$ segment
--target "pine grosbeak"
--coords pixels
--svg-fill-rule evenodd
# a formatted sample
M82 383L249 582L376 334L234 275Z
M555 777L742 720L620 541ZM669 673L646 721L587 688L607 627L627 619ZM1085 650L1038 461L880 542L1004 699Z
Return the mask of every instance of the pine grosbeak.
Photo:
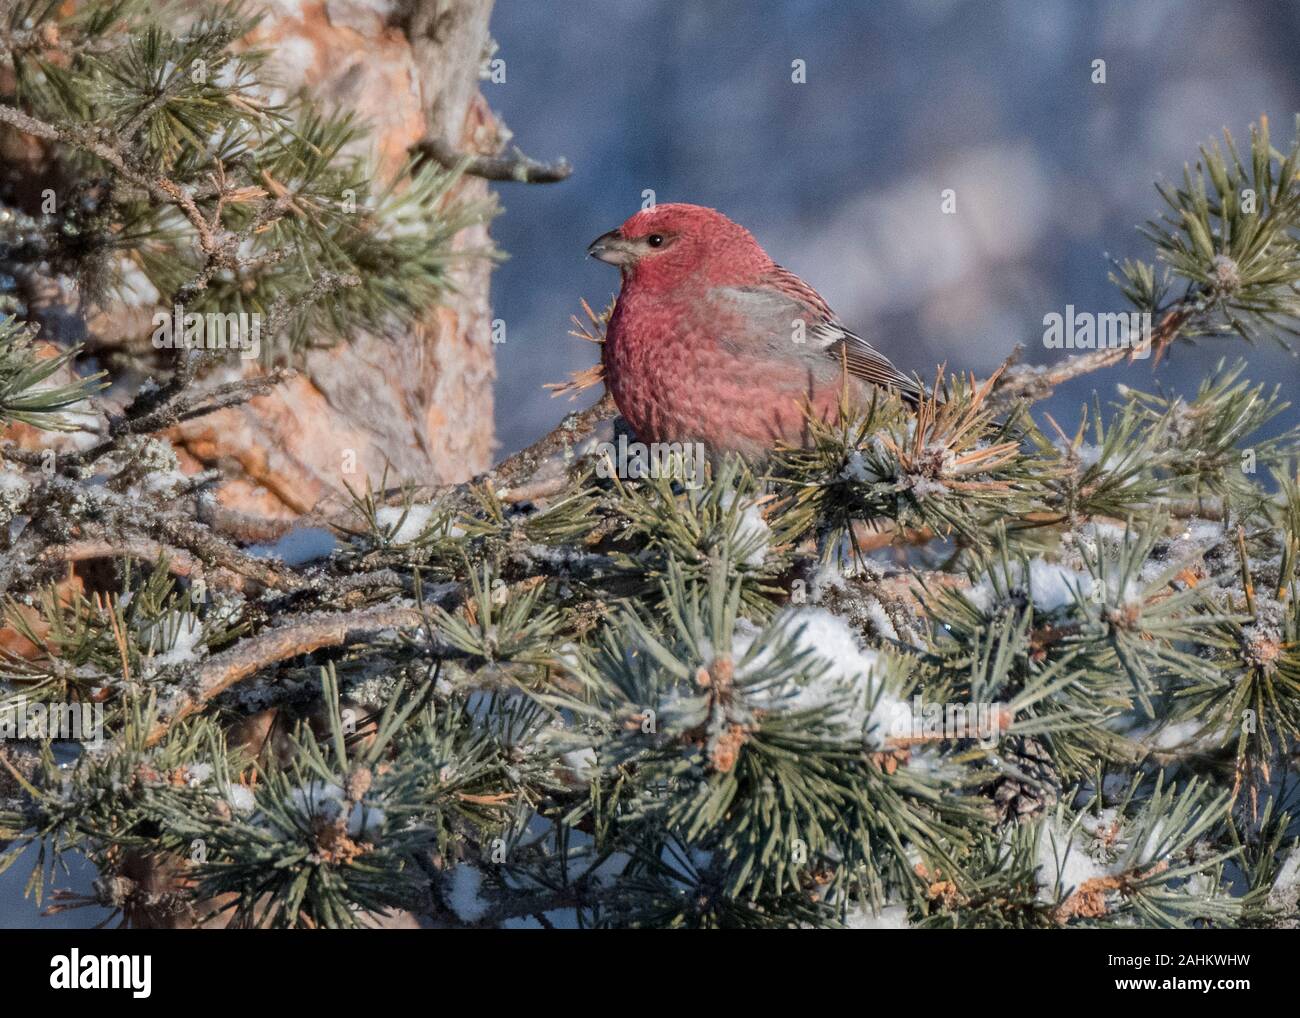
M850 404L865 405L875 387L890 388L914 403L924 390L865 341L840 324L823 298L801 278L776 264L746 229L713 209L673 202L641 211L590 244L589 255L620 267L623 282L606 334L603 357L606 383L620 411L639 439L645 443L701 442L711 454L735 452L751 460L762 458L779 441L799 446L808 442L806 411L833 420L846 386Z

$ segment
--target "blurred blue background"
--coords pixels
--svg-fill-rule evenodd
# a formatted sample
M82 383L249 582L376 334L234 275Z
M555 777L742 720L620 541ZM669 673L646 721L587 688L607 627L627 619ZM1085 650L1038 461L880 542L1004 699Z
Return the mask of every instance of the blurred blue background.
M498 348L497 432L503 454L546 434L573 405L540 388L595 360L596 347L565 335L582 296L599 308L618 290L615 270L584 258L586 243L639 209L646 187L662 200L712 205L750 228L773 256L817 287L847 324L881 346L900 367L932 377L936 364L982 372L994 367L1020 342L1033 362L1064 354L1042 348L1043 316L1050 312L1124 310L1123 300L1107 279L1108 257L1151 256L1134 227L1162 209L1152 182L1179 179L1184 164L1226 127L1244 145L1250 124L1266 113L1277 145L1288 145L1299 105L1300 4L1280 0L1099 2L1075 0L883 0L866 4L824 0L713 0L709 3L498 0L492 25L508 80L482 88L529 155L570 157L576 172L561 185L499 187L505 210L492 229L509 258L492 280L493 312L507 323L507 341ZM1248 358L1250 378L1295 386L1300 364L1281 349L1211 342L1196 350L1180 347L1157 377L1170 390L1191 391L1219 356ZM1044 406L1060 421L1075 420L1094 389L1107 401L1119 380L1147 389L1156 385L1149 360L1074 382ZM957 214L941 214L940 193L956 190ZM1106 84L1091 83L1093 59L1106 60ZM806 62L807 84L790 81L795 58Z

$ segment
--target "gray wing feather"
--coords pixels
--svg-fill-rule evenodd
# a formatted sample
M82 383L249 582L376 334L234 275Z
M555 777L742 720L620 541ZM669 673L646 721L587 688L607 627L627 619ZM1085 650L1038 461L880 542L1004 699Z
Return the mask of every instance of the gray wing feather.
M903 373L867 341L818 309L781 291L763 287L720 287L710 292L717 299L742 309L748 318L769 325L762 330L773 353L817 358L824 369L836 367L875 385L896 390L907 400L914 402L924 397L925 390L918 380ZM804 322L803 344L796 343L793 338L797 322Z

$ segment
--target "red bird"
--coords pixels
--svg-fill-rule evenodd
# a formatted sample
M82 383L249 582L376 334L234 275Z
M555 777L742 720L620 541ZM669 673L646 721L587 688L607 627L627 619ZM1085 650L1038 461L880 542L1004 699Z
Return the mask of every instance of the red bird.
M606 334L603 357L606 383L620 411L639 439L647 443L701 442L711 454L735 452L751 460L760 459L779 441L798 446L807 442L806 410L833 420L846 385L850 403L865 404L875 387L891 388L913 403L923 396L923 388L860 337L843 326L822 297L799 277L775 263L746 229L715 210L673 202L641 211L590 244L589 255L620 267L623 282Z

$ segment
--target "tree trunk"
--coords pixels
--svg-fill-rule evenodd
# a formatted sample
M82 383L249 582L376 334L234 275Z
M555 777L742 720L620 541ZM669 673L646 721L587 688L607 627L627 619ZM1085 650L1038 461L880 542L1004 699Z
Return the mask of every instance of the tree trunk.
M398 341L364 333L335 348L309 351L300 374L267 396L179 427L171 436L179 451L204 465L220 465L227 476L219 496L226 506L264 515L285 517L342 500L345 482L355 488L384 474L431 484L460 480L488 468L493 450L493 365L488 295L490 263L469 258L454 270L455 289ZM288 94L303 86L322 104L353 111L371 130L372 149L380 174L391 175L402 165L412 145L427 134L445 137L466 151L493 150L498 129L476 83L486 47L492 0L412 0L385 16L387 5L363 0L304 0L290 4L272 4L249 43L275 52L273 67ZM486 198L486 182L468 176L457 183L458 194L469 199ZM486 227L464 231L459 246L486 247Z

